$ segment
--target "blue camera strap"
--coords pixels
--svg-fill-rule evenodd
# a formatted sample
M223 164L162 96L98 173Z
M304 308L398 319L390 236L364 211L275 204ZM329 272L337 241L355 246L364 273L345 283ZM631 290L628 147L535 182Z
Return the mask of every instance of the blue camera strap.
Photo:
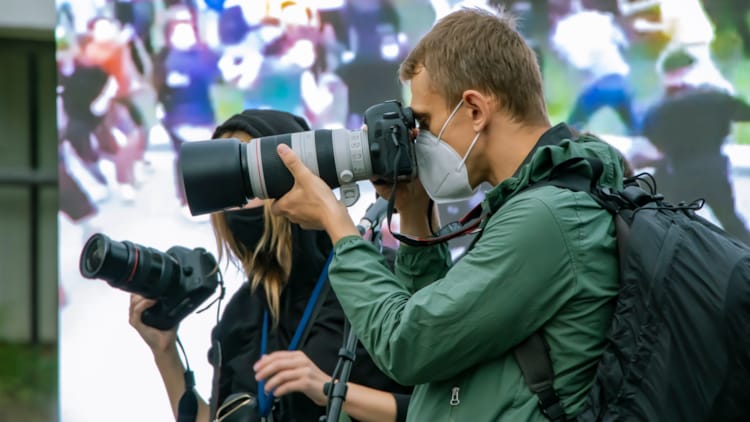
M297 349L303 334L307 326L310 322L310 318L312 314L321 292L328 277L328 267L334 255L334 251L331 251L313 290L294 335L289 345L288 350L292 351ZM260 415L265 418L270 414L274 398L273 393L267 395L264 391L265 380L258 381L258 403ZM261 356L265 355L267 350L268 324L268 309L264 310L262 331L261 336L261 347L260 352Z

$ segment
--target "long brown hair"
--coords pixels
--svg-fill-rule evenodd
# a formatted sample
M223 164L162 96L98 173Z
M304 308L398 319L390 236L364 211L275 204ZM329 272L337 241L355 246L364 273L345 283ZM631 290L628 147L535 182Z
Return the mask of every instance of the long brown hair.
M259 285L263 286L274 325L278 323L280 311L280 301L281 291L288 281L292 264L292 249L291 222L285 217L274 215L271 211L272 200L265 200L263 206L264 219L265 225L263 235L253 251L249 251L230 230L223 211L214 213L210 217L217 243L219 261L226 256L227 264L231 263L242 269L246 276L250 278L251 291L255 292ZM241 131L237 131L222 134L221 138L235 138L243 142L250 142L252 138L249 134Z

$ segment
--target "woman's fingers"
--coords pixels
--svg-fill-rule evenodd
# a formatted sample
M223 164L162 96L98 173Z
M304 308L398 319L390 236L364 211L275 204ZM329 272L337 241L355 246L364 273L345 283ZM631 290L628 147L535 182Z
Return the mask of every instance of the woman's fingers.
M326 397L323 391L323 385L331 377L322 371L301 351L278 351L264 356L253 366L256 373L256 380L266 380L264 388L266 393L273 392L277 397L292 392L300 392L306 395L318 405L325 405Z
M130 301L130 307L129 311L130 317L130 324L134 326L141 323L141 315L143 311L153 306L156 302L155 300L147 299L139 295L135 294L131 294Z
M283 370L277 373L265 382L265 392L268 393L273 392L276 397L292 391L304 391L304 388L309 377L305 377L308 371L306 367L294 367L294 368Z
M306 357L302 352L296 351L278 351L262 357L254 366L256 380L260 380L267 379L273 376L277 373L284 370L298 367L305 364Z

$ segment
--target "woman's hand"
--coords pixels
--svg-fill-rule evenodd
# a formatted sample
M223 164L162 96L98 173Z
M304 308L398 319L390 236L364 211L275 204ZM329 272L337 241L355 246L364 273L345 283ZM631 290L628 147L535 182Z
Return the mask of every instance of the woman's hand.
M330 381L331 377L322 371L301 351L278 351L261 357L254 365L255 377L258 381L265 380L264 392L267 394L271 392L277 397L293 392L300 392L304 394L320 407L327 405L327 397L323 390L325 383ZM343 404L343 411L352 418L365 422L395 421L397 413L396 402L393 395L389 392L377 390L350 382L348 386L347 397Z
M176 327L170 330L165 331L154 328L144 324L141 319L143 311L154 305L156 301L148 299L136 294L131 294L130 300L129 319L130 325L134 327L155 355L167 352L173 349L176 343Z
M258 381L265 380L265 393L273 392L276 398L292 392L300 392L304 394L319 406L325 406L327 402L327 397L324 393L323 388L325 383L330 381L330 376L321 371L302 351L278 351L263 356L254 364L255 377Z

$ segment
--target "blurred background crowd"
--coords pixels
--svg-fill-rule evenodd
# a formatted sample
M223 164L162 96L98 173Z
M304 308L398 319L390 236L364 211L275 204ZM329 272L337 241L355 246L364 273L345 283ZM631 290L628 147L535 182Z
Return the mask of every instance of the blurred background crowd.
M658 153L641 140L660 142L648 114L675 93L694 88L708 89L742 100L750 90L750 31L747 26L750 3L739 0L712 1L686 0L464 0L319 0L58 0L57 59L59 74L58 101L61 180L64 184L62 211L75 222L97 213L97 200L108 199L113 191L125 202L133 202L151 164L145 154L152 146L168 145L175 154L184 141L208 139L216 123L245 108L274 108L305 116L313 129L360 128L364 109L388 98L409 101L397 79L398 65L413 44L436 20L457 7L505 7L519 17L518 26L537 53L545 76L550 112L554 120L617 137L641 148L634 158L636 168L649 163L637 159L658 157L672 147L660 144ZM741 104L704 107L706 113L730 113L739 121L747 119ZM713 154L732 132L728 128L721 133L706 134ZM108 180L101 168L102 159L114 164L114 180ZM175 172L174 187L177 200L184 205L185 199ZM745 128L733 141L744 142L750 132ZM97 183L86 183L87 175Z

